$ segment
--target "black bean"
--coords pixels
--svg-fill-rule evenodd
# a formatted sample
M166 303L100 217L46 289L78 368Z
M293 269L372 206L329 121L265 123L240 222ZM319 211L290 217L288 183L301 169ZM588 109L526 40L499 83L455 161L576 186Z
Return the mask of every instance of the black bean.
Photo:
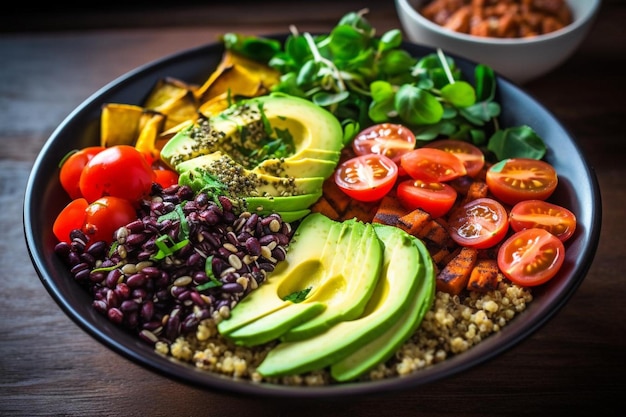
M226 293L239 293L243 292L244 289L241 284L240 284L236 282L230 282L223 284L221 287L222 291Z
M225 315L248 293L265 280L267 272L273 270L275 262L282 258L291 235L291 227L275 215L263 217L256 213L235 213L231 199L219 196L217 203L206 193L194 194L190 187L175 185L166 189L154 186L152 198L140 202L137 219L116 231L117 247L110 247L104 242L93 242L88 246L88 238L80 230L73 234L71 243L60 243L55 246L55 252L72 270L76 279L91 287L94 309L106 315L113 322L135 330L140 337L150 343L160 340L170 343L183 333L194 331L200 321L212 317L216 314ZM161 262L153 258L159 251L156 241L167 235L166 246L171 247L182 239L188 239L188 244L167 255ZM176 216L158 221L161 215L174 211L179 203L186 218L183 223ZM222 280L223 285L203 289L199 292L195 287L211 281L208 272ZM209 272L205 270L205 259L211 259ZM271 262L259 256L264 245L263 253L271 258ZM102 269L94 271L96 264L101 268L113 268L107 272ZM145 261L151 263L137 265Z

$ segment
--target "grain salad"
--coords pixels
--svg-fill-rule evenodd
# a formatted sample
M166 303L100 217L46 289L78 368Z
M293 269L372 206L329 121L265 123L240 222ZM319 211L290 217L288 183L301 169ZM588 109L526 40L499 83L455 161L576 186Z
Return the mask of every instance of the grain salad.
M263 283L276 264L285 258L293 227L275 215L262 217L238 208L227 199L212 200L207 194L195 194L188 187L177 185L164 189L155 185L152 196L142 203L139 219L119 229L112 246L100 241L87 246L88 238L79 230L73 231L71 244L60 242L54 250L68 265L75 280L93 295L93 307L114 323L136 334L159 353L193 365L200 369L238 379L289 385L310 386L337 384L325 369L304 374L270 378L262 376L255 370L278 341L255 347L239 347L218 333L217 324L226 318L241 299ZM500 274L497 288L487 292L468 291L456 296L437 290L433 303L416 332L405 342L392 358L361 376L358 381L370 381L407 375L426 368L466 351L491 335L498 332L532 301L531 290L511 283ZM191 244L158 262L153 259L164 249L154 242L158 235L178 236L184 228ZM207 276L205 264L208 260L220 277ZM222 285L210 285L218 278Z

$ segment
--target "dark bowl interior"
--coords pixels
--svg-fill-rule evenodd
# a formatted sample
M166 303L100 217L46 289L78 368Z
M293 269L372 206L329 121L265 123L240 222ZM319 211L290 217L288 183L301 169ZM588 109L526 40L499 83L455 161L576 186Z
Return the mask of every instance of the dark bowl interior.
M557 190L550 201L570 208L577 215L578 225L576 233L567 243L566 260L559 274L547 284L534 291L535 299L522 314L497 333L466 352L408 377L365 383L354 383L322 387L289 387L238 381L201 370L155 353L152 348L135 336L114 325L92 308L90 296L75 283L64 265L54 253L55 238L51 227L56 216L69 201L58 180L58 163L68 151L98 143L101 105L108 102L139 104L158 80L168 76L201 84L217 65L223 51L222 44L211 44L182 52L143 66L115 80L94 94L67 117L46 142L34 164L26 189L23 220L26 241L33 264L45 288L66 314L87 333L109 348L133 362L163 375L191 385L225 393L286 397L337 397L388 392L407 389L448 377L480 364L511 348L536 331L558 312L583 281L594 257L599 238L601 219L601 199L596 177L572 136L547 109L526 93L503 78L498 78L498 100L502 105L501 126L530 125L544 139L549 148L546 158L557 170L560 180ZM433 52L430 48L406 43L404 47L416 57ZM473 80L474 63L454 58L469 80Z

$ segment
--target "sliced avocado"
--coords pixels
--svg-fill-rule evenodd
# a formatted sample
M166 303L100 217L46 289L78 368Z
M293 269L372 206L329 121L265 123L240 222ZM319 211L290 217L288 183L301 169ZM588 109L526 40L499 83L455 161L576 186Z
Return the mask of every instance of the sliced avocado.
M397 228L390 233L384 233L379 236L384 245L384 263L380 278L362 316L354 320L340 322L317 336L294 342L283 342L271 350L257 369L260 374L269 377L297 374L324 368L345 358L385 332L389 325L399 319L412 304L419 286L416 279L420 269L421 257L417 247L407 233Z
M427 249L419 239L412 237L414 243L418 249L421 261L421 267L418 274L418 290L410 306L402 316L398 319L382 334L346 357L331 365L331 375L335 380L343 382L355 379L392 357L404 342L416 331L427 311L431 308L435 294L435 282L436 276L433 261ZM389 233L390 226L375 224L376 231L379 235L383 233Z
M313 148L307 148L299 152L293 159L303 159L307 158L316 159L326 160L335 162L338 162L341 156L341 150L336 151L332 150Z
M278 338L284 333L287 328L295 326L321 313L326 308L324 303L318 302L312 302L310 303L303 303L293 304L286 308L279 309L244 326L228 334L228 338L235 341L238 345L247 346L253 346L268 342Z
M185 179L190 176L200 178L198 182L187 180L195 191L203 185L202 178L210 176L226 186L230 195L235 197L258 196L288 196L320 193L325 179L321 177L279 177L250 171L237 164L228 156L219 151L199 156L181 163L177 165L176 169L181 175L186 174Z
M279 213L291 211L297 211L308 208L313 204L321 197L322 193L320 190L320 192L293 196L259 197L244 197L241 199L245 201L247 210L253 213L266 212L275 212Z
M307 150L311 148L330 152L329 160L336 163L338 159L337 155L343 147L342 141L343 131L338 119L327 110L314 104L309 100L284 94L274 94L251 99L235 104L202 125L197 125L181 131L167 142L161 151L161 159L175 169L182 162L203 155L219 151L230 156L240 164L254 171L254 166L249 166L248 161L240 160L241 150L254 151L257 144L261 144L261 138L266 137L269 130L279 137L287 132L292 141L294 149L291 155L274 158L275 162L279 160L286 162L310 158ZM307 176L323 176L310 168L306 169L312 173ZM301 176L296 170L292 176Z
M294 222L300 220L311 213L311 209L301 209L303 210L291 211L283 211L278 213L283 221L289 223ZM261 213L264 214L270 214L273 212Z
M372 226L355 220L337 223L329 231L321 255L323 260L321 264L324 269L321 276L316 276L314 280L304 275L295 276L283 281L277 289L278 296L283 299L288 295L306 288L310 290L302 303L286 305L244 325L226 335L237 344L253 345L269 341L268 337L279 337L293 327L314 320L315 326L305 328L298 336L318 334L339 321L359 316L364 309L379 277L382 250ZM326 308L322 310L316 309L317 315L312 314L303 304L320 303ZM351 264L351 268L344 267L345 259L359 259L358 268ZM329 304L334 304L332 314L326 315ZM251 294L248 298L256 295L263 286ZM268 278L268 282L274 278L272 273ZM323 316L323 320L316 320L317 316ZM237 313L238 306L232 312Z
M272 159L264 161L253 169L252 172L280 177L321 177L328 178L334 171L337 165L336 161L313 158L291 159L283 160Z
M273 312L294 304L293 302L284 300L288 295L304 290L322 280L324 276L324 271L329 268L324 264L333 261L328 256L324 256L325 242L333 235L331 230L339 228L340 224L318 213L312 213L304 218L296 230L288 248L285 260L277 264L275 270L269 274L266 282L240 301L232 310L229 318L220 322L218 326L219 332L226 336L236 330L252 322ZM310 242L321 242L312 246Z
M283 341L293 341L305 339L321 333L341 321L352 320L361 316L375 288L380 275L382 265L380 256L374 255L381 252L380 242L372 225L363 223L353 219L343 223L351 225L351 233L348 245L338 245L331 268L330 274L342 278L340 287L334 288L332 292L321 294L317 299L324 297L326 308L323 313L291 329L282 336Z

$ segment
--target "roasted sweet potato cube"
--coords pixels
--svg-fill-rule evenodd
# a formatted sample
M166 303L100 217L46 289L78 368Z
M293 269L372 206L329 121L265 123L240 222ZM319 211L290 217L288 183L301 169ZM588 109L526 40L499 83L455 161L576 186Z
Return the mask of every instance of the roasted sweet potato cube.
M467 289L471 291L484 292L495 290L497 288L499 280L499 268L495 259L478 259L471 273L467 285Z
M436 285L437 289L454 295L460 294L467 286L470 275L477 261L478 250L464 246L460 251L457 256L450 260L437 275L436 280Z

